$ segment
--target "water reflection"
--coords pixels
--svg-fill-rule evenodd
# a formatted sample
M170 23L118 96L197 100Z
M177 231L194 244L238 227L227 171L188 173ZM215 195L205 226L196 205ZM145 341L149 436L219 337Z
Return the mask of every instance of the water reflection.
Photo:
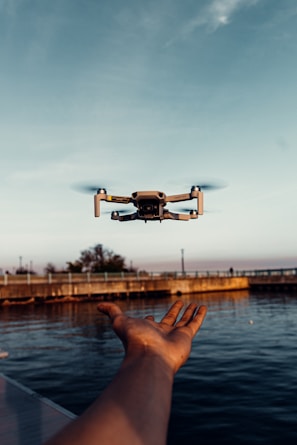
M190 359L177 375L175 383L172 414L169 435L169 444L196 444L198 435L203 444L214 443L243 444L258 443L277 444L279 439L286 443L297 440L296 430L297 404L296 398L297 382L296 368L297 364L296 340L297 324L297 300L293 295L277 294L250 294L246 291L237 292L196 294L182 297L186 304L191 301L207 305L209 309L205 322L194 342ZM84 410L113 377L123 357L123 348L111 329L109 320L96 309L97 303L66 303L55 305L0 307L0 324L1 346L10 353L9 358L1 363L1 371L74 412L79 413ZM132 315L143 317L151 313L159 320L175 298L158 299L126 300L118 302L122 309Z

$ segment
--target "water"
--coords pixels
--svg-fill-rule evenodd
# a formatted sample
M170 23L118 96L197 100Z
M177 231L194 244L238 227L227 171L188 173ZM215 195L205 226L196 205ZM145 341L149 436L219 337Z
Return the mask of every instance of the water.
M186 299L208 305L209 310L205 322L194 342L191 356L187 363L178 373L175 380L168 440L168 445L183 444L273 444L297 444L297 295L234 292L221 294L191 295ZM67 303L54 305L0 307L0 347L10 353L9 358L0 361L0 371L38 392L77 414L81 413L107 385L118 368L123 356L123 347L111 330L108 319L96 311L96 303ZM153 313L158 320L171 303L171 299L134 300L119 302L120 306L132 315L141 316Z

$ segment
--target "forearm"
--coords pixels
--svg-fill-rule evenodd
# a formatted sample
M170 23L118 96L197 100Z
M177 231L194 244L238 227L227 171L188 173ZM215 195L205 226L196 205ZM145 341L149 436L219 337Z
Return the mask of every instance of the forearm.
M164 362L161 357L144 352L143 355L135 354L126 356L119 371L112 382L84 414L67 427L56 439L50 441L48 445L66 445L70 444L101 445L136 445L140 444L151 445L166 445L167 428L170 413L173 377L173 372Z

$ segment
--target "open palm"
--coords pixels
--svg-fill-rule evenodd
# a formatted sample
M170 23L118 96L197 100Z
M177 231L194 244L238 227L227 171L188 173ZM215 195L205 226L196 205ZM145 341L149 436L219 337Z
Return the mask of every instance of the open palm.
M113 303L99 303L98 309L109 316L112 322L113 329L122 341L128 355L135 355L145 353L161 357L170 367L175 372L184 364L190 354L192 341L201 326L207 311L206 307L202 306L198 308L197 304L191 303L187 307L179 319L184 302L177 300L170 308L160 322L155 322L154 316L148 316L144 319L128 317L122 311L119 306Z

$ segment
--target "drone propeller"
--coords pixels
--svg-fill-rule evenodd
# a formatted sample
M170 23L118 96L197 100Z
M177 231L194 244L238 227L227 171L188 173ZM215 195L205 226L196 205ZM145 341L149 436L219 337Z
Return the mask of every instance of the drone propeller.
M211 191L221 189L225 187L226 187L226 183L220 182L204 183L200 183L199 181L197 182L192 183L195 184L203 191Z
M182 208L179 207L175 209L177 211L186 213L193 212L197 211L197 209L193 208L186 208L182 207Z
M193 208L177 207L173 210L175 211L185 213L197 212L197 209ZM208 210L204 210L203 213L216 213L216 211Z
M133 213L135 212L135 208L131 208L129 209L120 209L122 210L115 209L107 210L107 209L100 213L109 214L116 213L120 215L124 215Z
M72 187L76 190L76 191L84 193L90 193L94 194L98 192L98 190L102 190L106 192L106 188L104 187L97 186L86 184L77 184Z

